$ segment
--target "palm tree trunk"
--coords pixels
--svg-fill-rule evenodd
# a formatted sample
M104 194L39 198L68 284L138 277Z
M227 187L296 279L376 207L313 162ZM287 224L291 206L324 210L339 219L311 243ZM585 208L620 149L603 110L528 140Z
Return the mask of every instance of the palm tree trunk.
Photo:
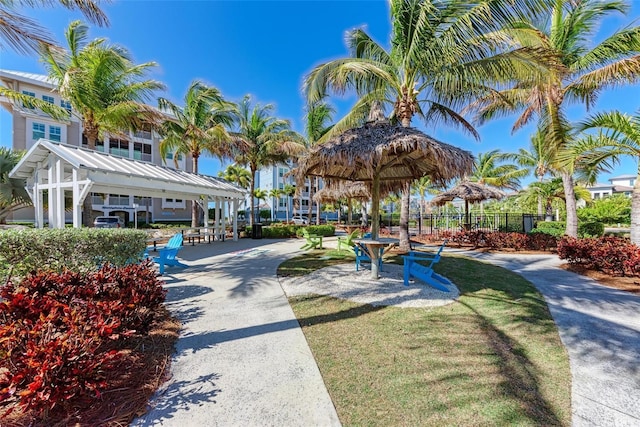
M402 202L400 216L400 228L399 235L400 239L399 246L400 250L406 251L410 250L409 229L409 211L410 203L411 183L407 182L403 184L402 198Z
M196 200L192 200L192 214L191 227L196 228L194 227L198 227L198 205ZM196 174L198 173L198 158L197 156L193 156L192 164L193 166L193 173Z
M637 245L640 245L640 169L637 176L632 194L631 207L631 219L630 238L631 242Z
M92 211L93 213L92 202L92 197L90 192L85 198L83 202L83 211L82 220L83 226L87 227L91 227L93 224ZM89 129L85 128L84 132L87 139L87 148L91 150L95 150L96 146L96 142L98 137L98 133L97 128L90 126L88 122L84 121L83 125L89 127Z
M577 237L578 224L576 200L574 186L573 178L571 174L567 172L562 172L562 178L565 196L566 212L566 227L565 234L571 237Z
M250 167L251 171L250 194L250 221L249 226L253 226L254 223L255 207L254 193L255 187L255 176L256 170L257 169L252 166Z

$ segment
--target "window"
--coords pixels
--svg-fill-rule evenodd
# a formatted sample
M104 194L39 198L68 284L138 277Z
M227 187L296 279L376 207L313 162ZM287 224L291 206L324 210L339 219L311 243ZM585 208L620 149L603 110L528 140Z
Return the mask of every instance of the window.
M173 160L173 153L167 153L166 157L164 157L168 160ZM183 158L182 154L180 153L178 153L177 157L178 161L181 161Z
M49 138L50 140L60 142L61 140L61 128L58 126L49 126Z
M120 156L125 157L129 157L129 143L127 140L123 140L115 138L109 138L109 153Z
M51 104L55 104L55 101L53 97L52 96L44 95L42 96L42 100Z
M134 145L134 149L133 158L137 160L141 160L149 162L152 161L151 153L152 147L150 144L147 144L135 142Z
M37 140L41 138L45 138L45 125L40 123L33 123L32 128L33 132L32 133L32 138L33 140Z
M278 168L278 175L281 179L283 177L286 172L288 172L288 169L286 168Z
M127 195L109 194L109 205L125 206L129 205L129 196Z
M62 100L60 102L60 107L64 108L65 109L70 112L71 112L72 109L70 101Z
M301 200L301 205L304 207L308 207L309 205L309 201L308 199L305 199Z
M24 90L22 92L23 95L29 96L35 98L35 94L36 93ZM35 108L34 107L32 104L28 103L24 102L26 103L23 103L23 107L31 109Z
M144 124L142 128L142 129L136 131L134 134L135 137L146 139L152 139L152 135L151 131L152 129L150 124Z
M278 206L282 208L286 208L286 198L281 198L283 197L279 198Z
M99 140L95 142L95 150L97 151L104 152L104 142L105 141ZM88 141L87 137L83 133L82 138L82 144L83 148L88 148Z
M134 199L134 203L141 207L150 206L152 206L152 201L150 197L143 197L135 196Z

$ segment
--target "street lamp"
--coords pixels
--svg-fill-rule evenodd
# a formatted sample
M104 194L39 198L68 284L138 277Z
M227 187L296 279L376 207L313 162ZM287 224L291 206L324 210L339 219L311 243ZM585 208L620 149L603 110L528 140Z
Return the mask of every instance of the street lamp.
M137 229L137 208L140 206L136 203L134 203L132 204L134 211L134 228Z

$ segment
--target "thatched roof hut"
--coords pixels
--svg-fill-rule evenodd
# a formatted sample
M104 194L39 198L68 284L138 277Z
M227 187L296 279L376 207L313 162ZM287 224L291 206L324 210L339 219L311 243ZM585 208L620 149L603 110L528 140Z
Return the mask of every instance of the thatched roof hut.
M437 206L441 206L457 198L465 201L465 217L467 222L469 222L469 202L477 202L490 199L494 199L498 200L505 197L505 193L495 188L476 182L466 181L466 180L457 184L456 186L437 195L430 201L431 204Z
M427 176L437 185L446 185L450 180L461 177L471 172L473 165L473 157L471 153L448 144L442 143L414 128L392 125L386 120L379 120L354 129L348 130L324 143L312 148L309 153L299 160L297 169L294 173L298 182L304 182L305 176L319 176L325 179L335 179L371 182L372 206L378 206L380 199L380 182L385 183L398 191L404 182ZM376 239L379 229L378 216L373 214L372 234Z

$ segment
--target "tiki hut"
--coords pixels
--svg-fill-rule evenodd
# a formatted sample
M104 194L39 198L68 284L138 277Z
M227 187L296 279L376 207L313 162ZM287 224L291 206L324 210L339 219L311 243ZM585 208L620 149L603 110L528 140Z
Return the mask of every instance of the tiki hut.
M376 120L357 128L351 129L314 147L300 160L294 173L298 182L303 182L306 176L317 176L328 179L369 182L371 189L373 212L377 211L379 205L381 182L395 190L401 190L403 183L427 176L436 184L444 185L451 180L468 174L473 166L473 157L471 153L438 141L414 128L391 124L386 120ZM377 239L379 230L379 216L374 214L372 220L372 238Z
M435 196L430 203L436 206L441 206L457 198L465 201L465 227L469 228L471 223L469 213L469 202L477 202L492 199L498 200L504 197L505 193L495 188L476 182L466 181L466 180L459 183L454 187Z

